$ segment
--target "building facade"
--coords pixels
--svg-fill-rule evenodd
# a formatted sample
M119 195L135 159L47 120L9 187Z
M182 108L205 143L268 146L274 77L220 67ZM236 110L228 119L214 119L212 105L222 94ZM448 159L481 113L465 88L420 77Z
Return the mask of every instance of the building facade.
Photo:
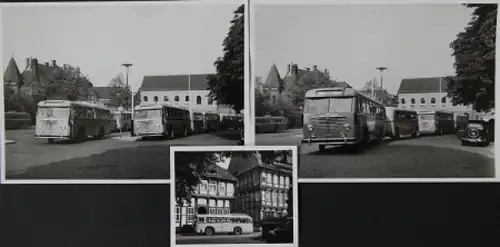
M231 107L220 105L209 96L210 92L207 85L207 78L210 74L193 74L191 75L179 75L157 76L145 76L139 90L140 92L140 104L162 104L167 103L200 112L223 113L234 113Z
M436 110L442 110L452 112L456 115L469 115L470 119L475 119L477 114L472 108L471 106L457 105L453 105L451 98L447 94L447 90L448 82L445 77L433 77L429 78L422 78L402 79L398 92L398 107L405 109L410 109L419 111Z
M261 160L258 154L249 159L237 158L232 158L228 169L238 180L235 192L235 201L232 208L233 212L244 213L250 215L254 221L254 226L258 227L262 219L273 217L281 217L287 215L287 210L288 192L291 186L292 170L292 164L280 162L277 161L273 164L264 164Z
M201 183L196 186L195 191L189 202L184 201L182 205L176 204L175 214L176 220L176 227L181 227L187 225L192 225L194 222L194 216L198 214L230 214L232 205L235 197L235 186L237 179L226 170L219 166L215 166L214 168L209 170L201 180Z

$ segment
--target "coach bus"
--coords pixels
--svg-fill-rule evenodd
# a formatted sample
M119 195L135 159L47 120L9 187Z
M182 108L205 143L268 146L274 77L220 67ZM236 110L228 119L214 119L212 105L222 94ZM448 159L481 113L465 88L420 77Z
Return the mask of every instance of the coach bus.
M451 112L449 112L438 110L434 111L422 111L418 112L418 116L419 132L422 134L435 134L439 135L448 134L454 134L456 131L454 118L454 114Z
M5 129L8 130L15 130L31 128L33 124L32 119L29 113L25 112L5 112Z
M204 132L210 132L220 130L221 124L220 115L217 113L203 113L203 122Z
M386 133L387 119L384 105L380 102L352 88L342 87L334 87L332 88L320 88L307 91L305 95L305 104L303 110L303 136L302 143L306 143L310 145L313 143L319 144L320 151L324 151L327 145L357 145L364 146L373 140L382 140Z
M391 138L396 140L401 138L401 135L411 136L416 138L419 133L419 123L417 118L418 116L418 112L414 110L400 109L393 107L386 107L386 114L389 126L388 130L389 130L388 134Z
M135 133L143 139L153 137L167 137L172 139L176 137L184 136L188 136L191 128L190 117L190 112L186 109L165 104L157 104L153 105L142 105L135 107L134 118L134 123Z
M226 233L231 233L236 235L253 233L254 229L253 224L253 219L249 216L245 214L230 214L224 215L202 214L198 214L194 219L194 227L197 233L206 235L210 236L216 234Z
M241 128L242 128L243 116L240 114L220 114L221 124L221 129L228 130L237 130Z
M265 116L261 117L255 117L255 123L256 133L270 133L274 132L275 133L279 132L288 128L288 122L287 118L279 116Z
M47 139L49 143L53 143L55 139L66 140L70 140L83 141L91 137L102 139L111 132L115 121L110 110L103 106L87 102L80 101L58 100L48 100L39 102L37 111L35 137L38 138Z
M198 134L198 133L202 133L204 130L204 118L203 113L192 111L190 113L191 129L191 133Z

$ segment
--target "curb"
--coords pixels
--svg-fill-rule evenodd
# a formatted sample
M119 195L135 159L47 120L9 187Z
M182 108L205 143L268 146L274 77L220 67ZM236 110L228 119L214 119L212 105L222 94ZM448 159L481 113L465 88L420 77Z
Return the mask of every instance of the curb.
M15 144L16 142L17 141L10 140L6 140L5 143L7 145L11 144Z

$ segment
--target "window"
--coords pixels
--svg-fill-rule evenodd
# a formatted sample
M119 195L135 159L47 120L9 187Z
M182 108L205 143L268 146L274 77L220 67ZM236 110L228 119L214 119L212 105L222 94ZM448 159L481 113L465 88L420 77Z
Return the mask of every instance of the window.
M217 208L217 214L221 215L224 214L224 209L222 208Z
M425 98L421 98L421 101L420 99L421 104L425 104L426 100L425 102Z
M266 181L267 177L265 172L262 172L261 177L261 184L265 185L266 183Z
M148 101L148 97L146 96L144 96L143 99L143 101L147 102Z
M432 97L431 100L431 104L435 104L436 102L436 98Z
M216 208L211 208L213 207L209 208L209 214L213 214L212 215L217 213L217 212Z
M273 95L272 98L272 103L275 104L276 102L276 95Z
M279 192L278 197L278 206L283 206L283 196L282 192Z
M401 100L401 104L405 104L405 99L403 97Z
M209 96L208 99L208 103L209 105L213 105L214 102L213 101L212 97Z
M262 198L261 198L263 203L267 202L266 201L266 195L265 191L261 191Z
M274 191L272 193L272 204L273 206L277 206L277 193L278 192Z
M226 195L226 188L225 183L221 182L220 184L219 182L219 195Z
M289 177L285 177L285 188L289 188L290 185L289 184L290 180L289 182Z
M268 185L272 185L272 176L269 172L267 175L267 183Z
M206 193L208 189L208 181L206 180L202 180L200 187L200 193Z
M189 102L190 98L189 100L189 96L185 96L185 101L188 102Z
M158 97L157 96L153 96L155 97L153 98L154 102L158 102Z
M281 176L280 177L279 187L283 188L284 186L284 178L285 177Z
M229 213L230 215L230 208L224 208L224 214L228 215Z
M193 221L194 219L194 208L192 207L188 207L187 210L187 221Z
M256 172L254 172L253 175L253 185L258 185L259 183L258 177L258 173Z
M217 191L217 182L213 181L210 181L209 186L209 194L214 195L216 195Z
M197 96L196 100L196 104L198 105L202 105L201 104L202 101L201 96Z
M274 174L276 175L273 175L273 185L274 187L278 187L279 185L279 181L278 183L279 178L278 180L278 175Z
M266 191L266 198L267 204L271 204L271 192L270 191Z
M446 97L442 97L441 101L442 103L446 103Z
M178 102L179 100L179 96L175 96L174 99L174 101Z
M226 187L226 190L227 196L233 196L234 192L234 185L232 183L228 183Z
M176 222L180 222L180 207L176 207Z
M169 100L168 96L164 96L164 101L166 102L170 101Z
M411 98L410 102L411 100L411 104L415 104L415 102L416 102L414 98Z

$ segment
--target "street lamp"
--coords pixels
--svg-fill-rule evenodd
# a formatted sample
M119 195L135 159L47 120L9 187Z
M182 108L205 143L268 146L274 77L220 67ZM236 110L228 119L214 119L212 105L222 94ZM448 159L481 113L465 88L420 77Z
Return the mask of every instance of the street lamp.
M380 83L381 87L381 88L382 93L384 89L383 84L383 71L387 69L387 67L377 67L376 69L380 71L380 75L381 85Z
M131 136L134 136L134 95L133 90L130 89L128 80L129 78L129 67L133 66L132 65L131 63L125 63L121 65L124 67L125 67L126 73L126 89L130 91L131 97L131 128L132 126L131 132ZM128 102L127 103L128 105Z

